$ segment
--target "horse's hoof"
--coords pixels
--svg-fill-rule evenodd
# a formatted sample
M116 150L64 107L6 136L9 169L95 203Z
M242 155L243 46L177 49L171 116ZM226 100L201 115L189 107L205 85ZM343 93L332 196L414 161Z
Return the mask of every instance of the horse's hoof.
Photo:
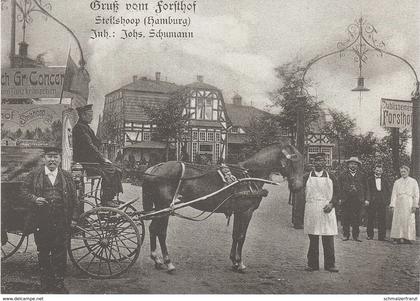
M175 266L171 263L168 263L167 266L167 271L168 273L172 273L176 270Z
M245 273L246 267L246 266L241 263L241 264L238 265L237 271L240 273Z
M150 258L154 261L155 265L155 267L158 271L159 270L163 269L163 263L160 257L156 254L152 253L150 256Z

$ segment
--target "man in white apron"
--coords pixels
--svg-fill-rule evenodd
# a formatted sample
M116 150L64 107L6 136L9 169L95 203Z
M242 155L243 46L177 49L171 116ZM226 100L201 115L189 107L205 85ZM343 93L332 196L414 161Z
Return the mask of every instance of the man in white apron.
M309 248L307 256L308 260L308 265L305 271L314 271L319 270L319 236L322 236L322 241L324 252L324 269L331 272L339 272L335 265L334 242L334 235L338 235L336 216L334 207L337 202L337 187L335 179L324 169L325 163L324 153L319 153L315 155L314 168L307 177L306 181L305 200L306 199L304 221L304 233L308 234L310 242Z

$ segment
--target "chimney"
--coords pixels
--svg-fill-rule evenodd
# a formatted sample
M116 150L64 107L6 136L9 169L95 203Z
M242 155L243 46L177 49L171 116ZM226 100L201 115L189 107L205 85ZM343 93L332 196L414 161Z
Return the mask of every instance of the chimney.
M197 75L197 81L202 83L203 81L203 76L201 75Z
M138 77L136 76L138 75L134 75L133 78L133 82L136 82Z
M19 56L23 57L27 57L28 55L28 44L25 42L23 41L19 43Z
M161 76L161 72L157 72L156 71L155 76L156 81L160 81Z
M239 94L235 94L232 99L233 100L233 104L239 106L243 105L242 104L242 98Z

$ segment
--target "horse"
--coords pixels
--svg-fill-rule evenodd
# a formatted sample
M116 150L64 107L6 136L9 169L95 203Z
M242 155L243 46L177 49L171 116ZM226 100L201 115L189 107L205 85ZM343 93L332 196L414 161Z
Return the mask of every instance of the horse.
M208 167L201 168L184 162L184 168L178 161L168 161L151 167L146 170L143 183L143 209L147 211L164 209L170 207L175 199L180 202L187 202L211 194L227 185L216 170ZM243 272L246 268L242 259L242 251L248 227L254 211L258 208L264 194L258 193L245 195L249 190L260 191L264 183L256 183L239 184L201 201L190 204L193 208L206 212L230 214L234 215L232 242L230 257L235 271ZM266 146L248 159L235 165L229 165L232 171L239 176L238 171L247 171L246 176L267 179L272 173L280 173L288 182L289 190L294 192L300 190L303 186L303 157L294 146L285 141ZM149 226L151 257L157 269L161 269L166 266L168 272L174 271L175 267L169 257L166 240L169 215L152 218ZM162 258L157 253L157 237L161 248ZM234 198L232 197L238 190L242 190Z

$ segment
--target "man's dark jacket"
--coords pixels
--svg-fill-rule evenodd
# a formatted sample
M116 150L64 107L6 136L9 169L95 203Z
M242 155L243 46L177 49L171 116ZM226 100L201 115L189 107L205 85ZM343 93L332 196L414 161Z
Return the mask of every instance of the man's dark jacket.
M380 201L384 203L382 205L386 206L389 205L390 201L391 191L392 188L389 182L386 178L386 177L382 175L381 178L381 182ZM367 190L368 194L367 195L367 199L371 202L372 202L376 201L375 196L377 192L375 177L374 175L370 175L372 176L368 177L367 184Z
M81 120L79 120L76 124L73 129L72 135L73 147L73 161L78 162L100 163L104 163L105 160L99 149L101 144L100 138L99 140L93 131L87 123Z
M340 194L340 198L343 202L350 201L352 202L357 201L361 203L361 204L365 201L367 197L366 178L363 173L358 170L353 177L348 170L343 173L339 176Z
M33 232L38 225L36 225L36 206L35 202L38 197L42 197L44 189L44 184L45 166L36 169L27 176L22 186L22 197L27 204L30 211L26 224L25 229L26 232ZM62 197L64 209L64 213L67 218L67 224L70 228L71 221L72 219L77 220L78 216L77 206L78 202L76 190L74 182L71 173L58 168L57 178L61 176L61 180L63 187L63 193Z

